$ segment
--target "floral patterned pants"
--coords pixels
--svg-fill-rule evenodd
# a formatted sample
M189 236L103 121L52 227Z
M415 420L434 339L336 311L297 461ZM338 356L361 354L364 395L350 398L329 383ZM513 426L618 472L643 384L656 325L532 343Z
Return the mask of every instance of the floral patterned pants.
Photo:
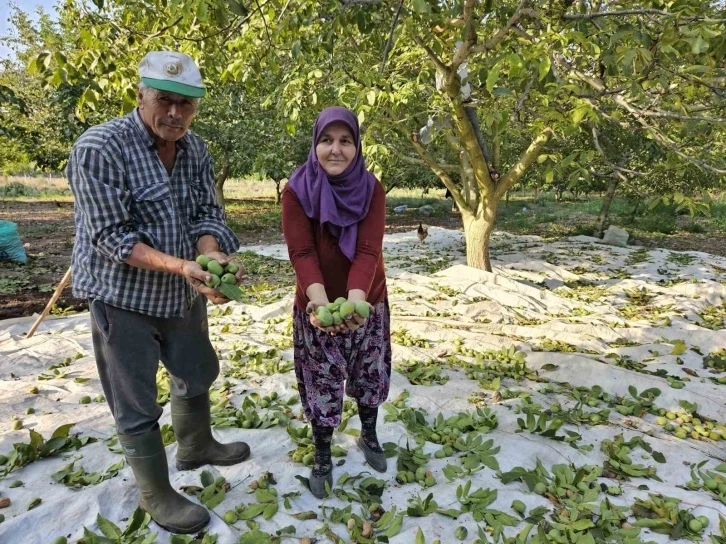
M389 393L391 367L390 315L387 299L375 305L375 310L360 328L332 336L312 326L306 313L295 306L293 310L294 363L298 387L306 419L320 426L337 427L341 421L344 392L363 406L377 407L385 401Z

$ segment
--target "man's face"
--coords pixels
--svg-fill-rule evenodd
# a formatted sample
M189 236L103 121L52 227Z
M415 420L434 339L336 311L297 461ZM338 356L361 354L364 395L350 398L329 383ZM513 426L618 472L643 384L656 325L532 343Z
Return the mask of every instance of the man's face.
M170 92L148 88L139 91L137 97L140 114L143 121L159 139L171 142L175 142L185 135L189 128L197 110L197 104L194 99Z

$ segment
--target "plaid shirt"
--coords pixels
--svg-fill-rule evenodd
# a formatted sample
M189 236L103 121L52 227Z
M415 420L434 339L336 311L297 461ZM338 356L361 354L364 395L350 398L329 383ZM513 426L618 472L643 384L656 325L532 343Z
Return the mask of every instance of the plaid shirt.
M203 140L189 131L177 143L176 161L170 177L158 156L154 142L137 110L128 115L91 128L81 136L72 149L67 169L67 175L75 200L76 237L72 260L73 296L96 298L116 307L162 318L183 316L198 294L182 276L140 269L126 264L135 244L142 242L164 253L188 260L196 258L196 240L206 233L215 237L222 251L229 254L237 251L241 243L226 225L223 211L216 199L212 159Z

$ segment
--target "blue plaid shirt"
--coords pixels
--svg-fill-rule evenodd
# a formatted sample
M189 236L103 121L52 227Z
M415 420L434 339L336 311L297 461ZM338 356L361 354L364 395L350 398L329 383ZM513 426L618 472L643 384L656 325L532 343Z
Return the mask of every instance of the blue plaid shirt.
M128 115L91 128L80 137L73 147L67 168L67 175L75 200L76 237L72 260L73 296L96 298L116 307L162 318L183 316L198 294L182 276L140 269L126 264L134 245L142 242L164 253L188 260L196 258L196 241L204 234L214 235L223 253L235 253L239 247L239 240L225 224L223 211L216 199L212 158L200 137L188 131L177 143L176 161L170 177L157 154L155 142L136 111Z

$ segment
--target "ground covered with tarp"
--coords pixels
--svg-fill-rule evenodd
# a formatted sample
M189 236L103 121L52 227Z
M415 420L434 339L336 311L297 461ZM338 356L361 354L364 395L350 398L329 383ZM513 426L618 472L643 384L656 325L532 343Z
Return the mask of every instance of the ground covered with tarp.
M302 421L291 359L291 290L268 294L265 306L232 303L210 309L210 333L223 365L212 393L214 432L221 441L246 440L252 447L252 459L240 465L179 472L172 466L176 447L168 408L168 375L158 371L159 402L166 405L161 421L173 486L214 510L207 536L172 537L136 510L138 498L130 468L125 466L95 368L88 313L44 321L35 337L24 338L33 318L0 321L0 483L0 543L45 544L64 534L70 542L170 543L297 542L494 542L623 543L685 541L726 542L726 465L726 259L703 253L609 247L585 236L555 241L498 233L493 236L494 274L467 268L462 232L432 228L423 244L414 232L389 235L385 241L394 350L391 394L379 417L379 436L390 458L387 474L371 472L354 443L359 427L354 404L347 402L344 423L334 437L335 485L329 500L315 500L305 486L311 447L309 425ZM244 248L269 257L286 259L284 245Z

